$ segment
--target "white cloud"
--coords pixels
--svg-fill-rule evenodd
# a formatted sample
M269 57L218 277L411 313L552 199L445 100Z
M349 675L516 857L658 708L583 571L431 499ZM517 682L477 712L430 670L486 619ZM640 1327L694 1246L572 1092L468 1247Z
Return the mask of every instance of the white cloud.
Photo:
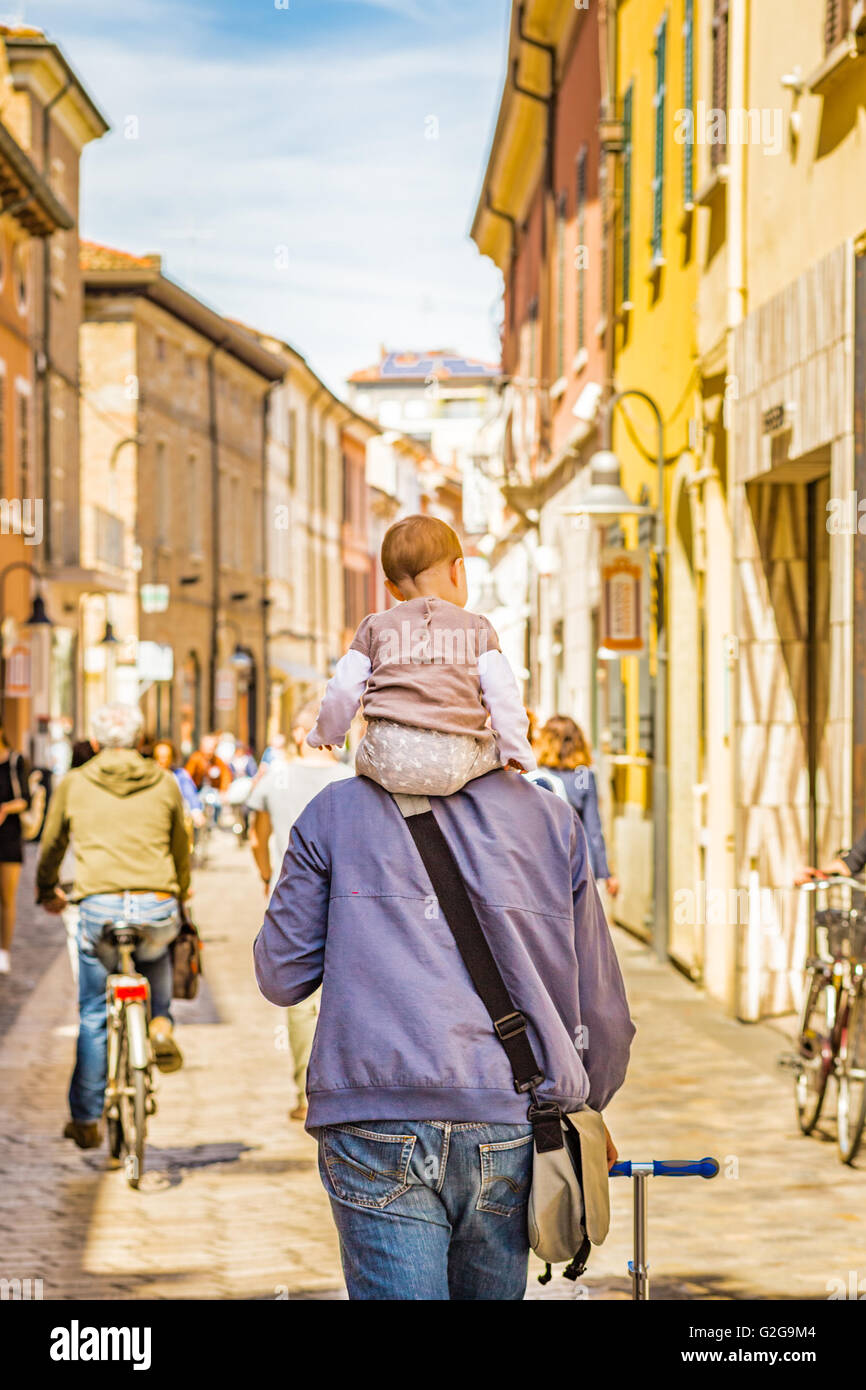
M162 33L158 59L146 51L152 31L144 26L140 45L101 25L65 49L115 129L84 153L83 234L135 252L162 251L166 272L222 310L295 342L335 387L348 372L376 358L378 344L424 347L444 342L488 358L497 354L489 311L498 294L498 274L465 239L500 76L500 51L481 34L457 42L445 31L405 47L381 46L363 57L330 39L320 47L241 48L229 58L189 46L191 12L175 9L171 29ZM124 119L138 116L139 139L124 139ZM429 115L438 117L439 139L424 138ZM277 268L276 247L287 247L287 269ZM101 8L101 0L81 0L89 11ZM142 12L158 10L157 0L149 0Z

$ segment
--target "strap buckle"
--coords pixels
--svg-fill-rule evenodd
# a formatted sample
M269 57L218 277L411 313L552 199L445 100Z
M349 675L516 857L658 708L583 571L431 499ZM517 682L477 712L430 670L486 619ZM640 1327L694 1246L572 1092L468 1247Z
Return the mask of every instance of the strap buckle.
M527 1081L522 1082L514 1081L515 1089L519 1095L528 1091L532 1091L546 1079L545 1075L541 1073L537 1073Z
M494 1028L499 1038L503 1042L527 1031L527 1019L520 1011L515 1011L494 1021Z

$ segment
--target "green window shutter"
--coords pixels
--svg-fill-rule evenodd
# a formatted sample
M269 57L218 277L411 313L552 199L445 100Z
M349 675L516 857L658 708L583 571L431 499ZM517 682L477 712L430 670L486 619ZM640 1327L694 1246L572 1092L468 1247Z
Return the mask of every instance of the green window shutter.
M624 144L622 206L622 302L626 303L631 301L631 195L632 173L632 127L633 83L631 83L624 94L623 105Z
M585 321L586 317L586 268L585 263L587 155L587 148L584 144L579 153L577 159L576 187L577 229L577 346L579 351L585 347L586 339Z
M712 77L713 109L727 112L729 0L714 0L714 8L712 26ZM710 147L710 161L713 168L725 163L727 155L727 141L715 141Z
M654 265L662 261L663 182L664 178L664 133L666 88L665 83L666 36L667 20L665 15L656 31L656 78L653 102L655 110L655 165L652 183L652 207L653 211L652 230L652 257Z
M694 201L694 115L693 111L694 87L694 9L693 0L685 0L683 31L684 75L684 107L692 115L692 125L689 138L685 141L683 148L684 165L683 170L684 193L683 198L686 206L691 206Z

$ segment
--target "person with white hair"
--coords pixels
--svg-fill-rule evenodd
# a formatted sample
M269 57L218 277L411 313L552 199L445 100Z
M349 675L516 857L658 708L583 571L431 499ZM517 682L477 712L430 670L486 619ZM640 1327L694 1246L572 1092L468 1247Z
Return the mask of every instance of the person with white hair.
M59 870L71 837L74 841L75 873L71 901L79 906L78 947L80 1020L76 1061L69 1092L71 1118L63 1133L82 1149L97 1148L102 1141L101 1123L107 1070L105 990L108 971L95 950L106 922L122 918L146 926L148 938L135 954L136 965L150 982L152 1009L150 1032L157 1067L169 1073L183 1064L174 1036L170 1010L172 978L168 947L179 929L179 903L188 895L190 883L189 848L183 800L175 778L136 750L142 731L142 714L137 707L114 703L97 709L90 728L97 753L86 764L69 772L52 796L44 825L36 877L37 902L51 913L61 913L70 901L58 885Z

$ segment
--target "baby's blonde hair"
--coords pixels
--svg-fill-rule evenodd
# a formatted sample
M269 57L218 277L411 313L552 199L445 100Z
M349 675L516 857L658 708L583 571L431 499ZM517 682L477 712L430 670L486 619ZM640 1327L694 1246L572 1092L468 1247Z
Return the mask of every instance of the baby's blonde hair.
M412 579L442 561L452 561L463 557L463 550L457 533L447 523L436 517L418 514L407 517L393 524L385 534L381 551L381 561L386 577L398 586L401 580Z

